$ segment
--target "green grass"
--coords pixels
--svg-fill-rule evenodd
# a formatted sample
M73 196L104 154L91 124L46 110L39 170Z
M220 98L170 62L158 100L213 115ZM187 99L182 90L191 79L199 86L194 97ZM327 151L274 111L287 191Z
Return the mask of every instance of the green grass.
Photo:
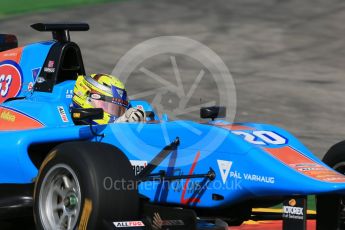
M309 210L316 210L316 207L315 196L308 196L307 205Z
M118 0L0 0L0 19L8 16L21 14L25 13L54 10L54 9L61 8L74 7L74 6L90 4L97 3L113 1L120 1Z

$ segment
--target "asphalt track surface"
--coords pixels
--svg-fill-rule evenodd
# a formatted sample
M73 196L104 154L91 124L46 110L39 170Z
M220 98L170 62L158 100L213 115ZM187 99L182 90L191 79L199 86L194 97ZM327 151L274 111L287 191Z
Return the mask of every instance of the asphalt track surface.
M274 124L289 130L311 149L317 156L322 157L331 145L345 138L345 103L344 99L345 77L345 32L345 2L333 0L269 0L265 1L257 0L191 0L187 1L179 0L131 0L91 6L87 6L61 11L23 15L1 20L0 31L4 33L15 33L22 44L50 38L50 34L36 32L29 28L30 24L38 22L73 21L84 21L90 23L91 31L72 33L72 39L81 46L87 72L112 72L116 63L130 48L147 39L165 35L176 35L189 37L206 45L218 54L228 67L234 79L237 95L237 106L236 121L247 121ZM151 60L150 71L169 76L170 65ZM128 91L137 92L151 83L147 78L141 77L128 87ZM183 74L186 87L195 77L197 73L193 65L186 65ZM198 94L194 99L218 93L216 87L208 87L207 82L197 90Z

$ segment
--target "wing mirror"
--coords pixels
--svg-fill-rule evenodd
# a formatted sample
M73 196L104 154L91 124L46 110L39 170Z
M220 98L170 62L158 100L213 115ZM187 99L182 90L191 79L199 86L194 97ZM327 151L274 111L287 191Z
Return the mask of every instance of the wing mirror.
M105 135L103 134L99 134L93 129L92 122L90 121L95 120L101 119L104 117L104 113L103 109L99 108L72 108L71 111L71 115L73 120L75 124L88 124L90 128L91 133L95 136L98 137L102 137L102 139Z
M80 121L89 122L92 120L102 119L104 115L103 109L99 108L72 108L71 113L73 121Z
M200 117L204 119L212 119L213 122L216 118L222 118L226 117L226 107L222 106L214 106L210 107L202 107L200 110Z

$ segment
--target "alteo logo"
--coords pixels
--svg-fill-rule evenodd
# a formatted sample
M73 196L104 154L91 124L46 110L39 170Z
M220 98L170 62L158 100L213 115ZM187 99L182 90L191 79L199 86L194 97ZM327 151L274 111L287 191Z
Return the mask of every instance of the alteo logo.
M128 228L141 227L145 227L144 223L141 221L126 221L124 222L113 222L114 226L117 228Z
M12 122L15 122L16 118L15 115L14 115L7 111L3 111L0 116L1 119Z
M20 93L22 86L22 72L19 65L16 62L12 61L3 61L5 62L0 62L0 103L4 102L7 98L15 97Z

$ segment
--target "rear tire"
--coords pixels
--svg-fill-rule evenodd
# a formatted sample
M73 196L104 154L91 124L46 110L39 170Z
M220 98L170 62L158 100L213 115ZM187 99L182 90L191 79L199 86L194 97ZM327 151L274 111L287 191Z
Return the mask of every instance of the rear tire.
M71 142L59 145L50 152L42 164L35 186L34 199L34 214L37 229L76 229L80 230L89 229L103 229L106 222L130 220L138 219L139 199L133 171L129 161L126 157L120 150L113 146L108 144L88 142Z
M345 197L343 196L330 194L326 194L317 196L317 230L328 230L345 229ZM330 148L323 158L323 162L337 171L345 175L345 140L336 144Z

